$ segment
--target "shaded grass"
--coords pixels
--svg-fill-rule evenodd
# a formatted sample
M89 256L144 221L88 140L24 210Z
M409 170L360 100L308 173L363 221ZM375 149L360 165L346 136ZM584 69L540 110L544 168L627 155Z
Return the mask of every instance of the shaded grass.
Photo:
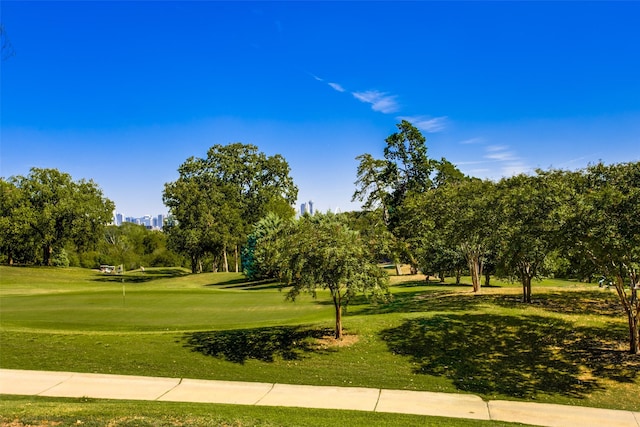
M411 358L416 373L431 375L444 376L450 379L458 390L485 395L505 395L513 398L532 399L541 394L558 394L567 397L584 399L597 390L602 390L606 380L632 384L637 380L640 370L640 359L623 351L610 349L620 337L621 329L578 327L567 321L539 316L510 316L483 314L440 314L427 318L423 317L407 320L399 326L381 331L381 336L392 352Z
M58 398L28 397L3 395L0 401L0 425L11 425L17 427L29 425L72 426L101 427L105 426L122 427L128 426L183 427L233 426L237 427L256 426L295 426L324 427L332 425L340 425L382 427L393 425L430 427L439 427L443 425L454 427L508 427L522 424L411 415L335 410L230 405L163 402L145 402ZM10 424L20 419L21 424Z
M318 351L318 345L312 340L322 338L332 333L332 329L310 329L299 327L271 327L245 330L194 332L185 334L185 347L208 356L222 357L229 362L244 363L249 359L253 359L265 362L273 362L277 358L288 361L301 359L303 353Z

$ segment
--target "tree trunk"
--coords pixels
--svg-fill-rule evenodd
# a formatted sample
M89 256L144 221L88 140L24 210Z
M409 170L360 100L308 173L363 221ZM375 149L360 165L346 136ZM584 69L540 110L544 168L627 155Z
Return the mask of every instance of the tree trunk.
M395 265L396 273L397 276L401 276L402 274L401 265L400 263L396 263Z
M460 285L461 275L461 269L457 268L459 269L456 269L456 285Z
M440 273L439 271L439 279L440 283L444 283L445 281L445 274L442 270Z
M51 266L51 259L52 249L51 245L47 244L46 243L43 247L43 265L47 266Z
M473 292L476 293L480 291L481 284L480 282L481 270L481 266L479 256L474 254L469 256L469 268L472 280Z
M528 274L523 274L522 278L523 290L523 302L526 303L531 303L531 278Z
M191 266L192 274L196 274L199 273L198 268L200 264L198 255L192 255L190 256L191 260Z
M224 246L223 251L223 258L224 272L229 272L229 268L228 263L227 253L226 246Z
M342 331L342 309L341 305L340 296L333 296L334 305L335 311L335 339L342 339L343 334Z
M640 346L639 325L639 321L638 316L628 315L629 326L630 338L630 354L640 354Z
M236 244L234 248L235 262L235 272L238 273L239 273L239 264L238 251L238 247Z
M485 286L489 286L490 284L490 269L487 269L485 272Z
M638 299L638 290L640 287L640 282L634 271L629 274L630 278L631 296L629 297L625 292L623 279L621 275L616 275L615 287L628 318L629 330L629 341L630 345L629 350L631 354L640 354L640 334L639 328L640 318L640 302Z

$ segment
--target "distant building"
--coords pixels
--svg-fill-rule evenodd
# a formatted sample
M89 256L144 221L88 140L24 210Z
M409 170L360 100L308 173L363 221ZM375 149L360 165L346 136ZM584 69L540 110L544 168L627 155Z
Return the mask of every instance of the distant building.
M164 215L160 214L152 219L152 227L155 229L162 229L164 224Z
M314 203L311 199L309 201L305 203L301 203L299 212L300 216L302 216L306 214L313 215L315 214L315 210Z

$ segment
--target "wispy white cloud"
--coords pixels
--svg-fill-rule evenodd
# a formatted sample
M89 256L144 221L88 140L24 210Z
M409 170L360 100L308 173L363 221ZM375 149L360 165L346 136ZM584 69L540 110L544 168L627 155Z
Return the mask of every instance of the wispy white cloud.
M486 152L483 158L500 163L500 176L511 176L531 171L531 167L529 166L519 157L505 145L490 145L485 148Z
M432 133L439 132L445 129L447 121L447 116L433 118L424 116L402 116L397 118L400 120L405 120L413 124L414 126L423 131Z
M370 91L358 92L352 92L352 95L357 99L365 103L371 104L371 108L375 111L381 112L386 114L395 112L399 110L395 95L389 95L388 93L375 90L368 90Z
M329 82L328 85L335 90L339 92L345 92L345 90L341 85L337 83Z
M459 142L459 143L464 145L473 144L481 144L485 142L486 142L485 138L479 137L475 137L473 138L467 139Z
M489 153L484 156L485 158L498 161L513 161L518 160L516 156L511 152L492 152L494 153Z
M491 152L501 152L506 150L510 147L503 145L490 145L486 147L486 151Z
M531 171L531 167L528 166L522 162L515 162L510 164L504 165L502 168L502 175L507 177L521 174L526 173Z
M457 162L459 161L453 162L457 165L460 166L477 165L486 164L487 162L488 161L481 160L479 161L463 161Z

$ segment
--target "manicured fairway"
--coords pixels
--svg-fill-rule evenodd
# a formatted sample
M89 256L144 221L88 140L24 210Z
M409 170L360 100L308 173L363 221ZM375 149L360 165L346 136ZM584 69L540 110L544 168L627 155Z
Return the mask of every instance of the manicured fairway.
M225 273L193 275L173 269L130 272L123 276L106 276L91 270L69 269L0 267L0 336L2 368L56 370L174 377L423 390L479 394L488 399L514 399L635 410L640 410L640 358L626 354L627 324L614 292L594 285L556 280L533 284L533 305L523 305L519 300L520 286L494 280L476 296L467 285L425 283L422 277L392 277L392 301L375 305L357 297L343 320L347 336L340 344L322 337L331 333L334 311L327 294L319 293L317 301L307 295L294 303L283 300L285 295L273 283L246 283L242 275Z

